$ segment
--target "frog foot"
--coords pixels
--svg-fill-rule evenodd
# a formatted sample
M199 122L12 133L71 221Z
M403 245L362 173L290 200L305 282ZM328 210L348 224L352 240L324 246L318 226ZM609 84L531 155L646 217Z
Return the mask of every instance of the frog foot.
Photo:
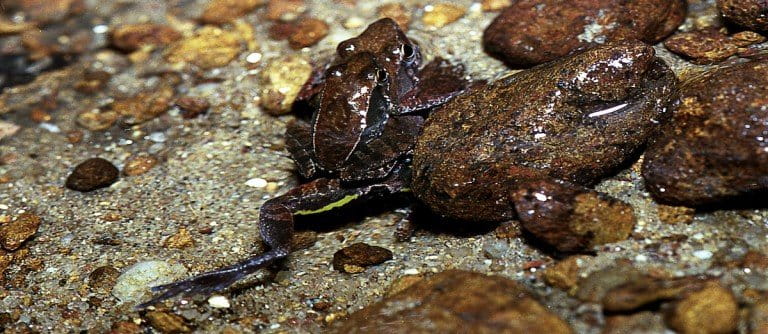
M247 275L267 266L272 263L287 256L289 252L275 249L258 256L248 259L236 264L205 273L183 280L163 285L155 286L151 288L152 292L163 292L149 301L136 306L136 309L143 309L154 304L181 294L208 294L225 289Z

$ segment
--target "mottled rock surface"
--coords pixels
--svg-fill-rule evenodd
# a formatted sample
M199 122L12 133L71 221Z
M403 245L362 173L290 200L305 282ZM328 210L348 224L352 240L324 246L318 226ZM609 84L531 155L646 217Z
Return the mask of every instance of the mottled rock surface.
M77 165L67 179L65 184L67 188L78 191L85 192L91 191L109 186L118 180L119 173L118 169L110 162L101 158L91 158Z
M768 2L761 0L718 0L717 3L719 9L722 15L733 22L750 29L761 31L768 31Z
M333 333L539 333L556 334L573 332L566 322L548 311L526 288L515 282L506 278L465 271L449 270L423 280L400 292L351 315L349 319L333 328Z
M453 218L472 221L501 221L515 217L514 205L506 198L523 181L552 177L583 185L593 184L622 165L644 144L660 122L667 118L666 105L674 96L676 80L665 64L655 56L652 48L638 42L599 47L578 55L518 73L488 85L476 87L440 108L427 121L414 153L414 193L436 213Z
M684 84L681 89L681 102L663 133L647 150L642 172L645 179L647 189L657 200L670 204L690 206L699 206L723 201L741 196L760 193L768 190L768 61L763 60L744 63L724 68L715 69Z
M637 1L603 0L549 0L545 1L521 0L515 2L501 13L484 32L483 42L487 51L514 67L526 67L557 59L576 51L602 44L625 39L635 39L650 43L656 43L675 31L685 18L686 4L681 0L645 0Z
M391 251L381 247L373 246L363 243L355 243L344 248L336 252L333 257L333 267L337 270L349 273L358 273L364 271L366 267L382 263L392 259L393 255Z

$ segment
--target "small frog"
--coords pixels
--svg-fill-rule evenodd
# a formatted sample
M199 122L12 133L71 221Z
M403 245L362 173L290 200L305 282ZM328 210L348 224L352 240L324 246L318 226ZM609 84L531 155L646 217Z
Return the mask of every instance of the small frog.
M289 255L294 228L294 217L325 212L342 206L356 200L408 191L407 187L410 182L410 164L413 147L424 123L424 116L429 110L446 102L466 89L468 85L462 66L453 66L444 60L438 59L420 69L422 57L418 46L408 39L396 23L390 19L382 19L373 23L359 36L340 43L337 49L337 59L324 73L324 77L318 85L308 85L302 96L312 96L316 109L310 123L299 121L289 124L286 133L286 145L302 176L310 181L264 203L260 209L259 226L263 240L269 248L267 252L235 264L170 284L153 287L153 291L162 293L137 308L141 308L183 293L208 293L224 289L249 274Z

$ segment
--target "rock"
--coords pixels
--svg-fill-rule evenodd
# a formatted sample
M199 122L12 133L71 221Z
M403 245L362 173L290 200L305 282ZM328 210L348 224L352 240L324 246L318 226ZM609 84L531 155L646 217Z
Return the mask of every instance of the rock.
M306 11L307 7L305 0L273 0L268 3L266 13L267 19L275 21L277 20L286 21L293 21L302 13Z
M83 192L87 192L102 188L107 187L117 181L119 175L119 171L113 164L106 160L101 158L91 158L77 165L66 181L65 186L70 189Z
M718 63L740 52L742 48L759 42L765 41L765 37L753 32L741 32L730 37L722 31L717 29L706 29L675 34L664 42L665 47L669 50L688 59L693 63L698 64L711 64Z
M723 16L735 23L752 30L763 31L768 31L768 7L768 3L762 0L717 0L717 6Z
M4 139L5 138L10 137L17 133L20 129L21 127L13 123L2 121L0 121L0 140Z
M378 18L390 18L396 22L400 27L403 31L407 31L409 27L411 20L411 13L403 4L397 3L387 3L378 7Z
M390 286L387 289L385 293L385 297L390 297L395 295L403 291L412 286L416 283L421 281L424 277L420 275L404 275L394 280Z
M106 87L112 76L109 72L98 70L92 71L87 71L83 74L83 78L75 84L75 89L79 92L87 94L93 94L100 91Z
M425 12L422 18L422 21L425 25L437 28L441 28L449 24L454 22L464 16L466 12L466 8L448 3L440 3L426 7L425 8Z
M509 197L514 203L522 227L541 240L561 252L574 252L590 249L599 245L625 240L633 230L636 220L631 206L621 201L589 189L564 182L546 181L542 180L522 185Z
M292 250L295 251L299 250L306 249L314 245L318 238L318 233L314 231L299 231L295 232L292 238Z
M108 265L99 267L94 270L89 274L88 279L89 288L98 293L109 293L112 289L117 281L117 280L120 275L120 271L114 267Z
M124 118L121 120L130 125L143 123L158 117L167 111L170 107L174 94L173 88L166 84L152 91L143 92L131 97L115 100L111 105L111 109Z
M703 289L691 293L682 298L666 315L666 320L669 327L682 334L696 333L717 334L736 333L739 316L739 310L737 302L730 290L715 282L709 282Z
M158 159L152 155L142 154L138 154L130 157L125 163L123 170L124 175L129 176L135 176L144 174L150 170L158 163Z
M37 215L27 212L19 215L16 220L0 225L0 245L8 251L13 251L19 248L25 241L36 233L41 223L41 219Z
M35 21L41 23L49 23L61 21L72 15L80 13L85 10L85 5L83 0L8 0L3 3L4 10L9 13L18 10L22 12L25 17L31 21Z
M486 28L483 38L484 47L490 53L514 67L527 67L557 59L576 51L619 40L636 39L652 44L660 41L677 29L684 20L687 6L684 0L645 0L628 2L621 0L574 0L570 1L552 0L518 0L508 7Z
M179 264L169 264L163 261L147 261L137 263L126 269L118 278L111 292L113 296L123 303L133 303L138 302L150 294L150 287L173 282L177 279L186 276L187 272L186 268Z
M296 99L303 86L311 76L313 71L312 67L306 58L298 56L288 55L274 60L268 64L262 72L263 88L261 92L261 106L269 113L275 115L280 115L289 112L293 103Z
M314 45L324 38L328 34L329 28L327 23L319 19L306 17L299 20L294 31L289 38L289 45L294 49L300 49Z
M550 334L574 333L567 323L552 313L537 301L534 295L521 285L511 280L498 276L488 276L478 273L454 270L449 270L417 282L410 287L350 315L348 320L338 323L331 329L330 333L454 333L465 332L470 329L474 333L542 333Z
M122 51L129 52L135 51L146 45L161 46L165 46L180 39L183 36L177 31L171 27L166 25L149 23L143 23L141 24L134 24L124 25L117 28L111 33L111 42L114 47Z
M669 206L661 204L657 206L657 212L659 219L663 222L667 224L682 224L680 223L688 224L692 222L694 218L695 209L690 208L682 206Z
M192 236L186 228L180 228L177 232L169 237L164 241L163 246L167 248L174 248L181 249L191 247L195 245L194 238L193 240Z
M667 330L662 317L658 314L647 311L626 315L613 315L606 317L606 322L602 332L602 334L636 334L659 333L665 333Z
M206 6L200 19L201 22L208 24L221 24L228 23L247 14L260 6L264 4L265 0L211 0Z
M636 41L614 45L601 46L583 53L526 71L519 72L488 85L477 85L449 102L428 118L414 150L412 187L415 195L433 211L446 217L469 221L506 221L515 218L515 209L508 197L521 183L551 177L582 185L591 185L619 168L639 150L662 122L668 118L667 104L675 98L676 78L663 62L654 56L654 49Z
M147 319L151 325L153 327L162 333L171 334L188 333L192 331L185 323L184 319L180 316L167 312L155 311L151 311L146 314Z
M681 102L674 112L674 117L646 151L642 172L647 190L659 201L666 204L694 207L721 202L755 194L768 190L768 116L768 60L743 63L710 71L685 83L681 89Z
M647 279L647 275L639 270L633 267L632 264L625 261L618 261L618 262L600 270L590 273L588 276L580 278L577 284L578 288L575 293L575 297L584 302L593 303L601 303L603 299L608 293L612 289L631 282Z
M581 264L585 258L584 256L570 256L560 261L559 261L552 266L547 268L543 272L543 277L545 282L551 286L558 288L565 291L569 291L577 287L579 276L579 272L581 268Z
M90 109L82 112L78 114L76 120L77 124L91 131L103 131L109 129L116 122L119 117L118 113L112 110Z
M603 309L607 312L630 312L658 302L673 300L688 292L701 289L702 285L707 284L705 280L695 277L685 277L673 279L659 278L654 278L644 275L633 279L623 284L614 287L607 291L602 300Z
M333 268L337 270L348 273L360 273L367 267L379 264L392 259L393 255L391 251L381 247L371 246L364 243L355 243L336 252L333 257Z
M109 334L138 334L142 333L141 327L133 322L129 321L119 321L114 323L113 323L110 329Z
M210 107L210 103L206 99L199 97L184 96L176 100L176 104L182 112L182 117L186 119L191 119L196 117L207 112Z
M242 48L240 39L238 34L231 32L212 26L204 26L196 31L194 36L179 41L173 44L165 55L165 59L172 63L189 63L204 69L210 69L224 66L228 64L237 57Z
M486 12L500 11L501 10L511 5L512 1L513 0L482 0L481 5L482 10Z

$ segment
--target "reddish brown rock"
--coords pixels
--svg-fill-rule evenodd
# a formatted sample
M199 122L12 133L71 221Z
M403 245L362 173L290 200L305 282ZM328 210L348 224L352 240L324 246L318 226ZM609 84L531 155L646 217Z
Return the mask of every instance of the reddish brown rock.
M717 5L722 15L731 21L749 29L760 31L768 31L768 2L761 0L717 0Z
M119 175L119 171L113 164L106 160L101 158L91 158L77 165L66 181L66 187L70 189L83 192L87 192L106 187L117 181Z
M717 282L709 282L701 289L684 295L681 300L673 305L666 315L666 320L669 327L682 334L721 334L736 333L739 319L739 310L737 302L731 291Z
M200 19L203 23L212 24L219 24L228 23L242 16L247 14L266 2L263 0L212 0L207 5Z
M17 217L17 219L9 223L0 225L0 246L9 251L13 251L17 249L29 238L36 233L41 223L41 219L36 215L32 213L23 213Z
M686 4L684 0L642 0L638 1L606 0L518 0L508 7L497 17L485 31L483 41L486 50L514 67L527 67L560 58L578 50L582 50L600 44L627 39L636 39L652 44L661 40L676 30L685 18Z
M669 204L695 207L768 191L768 60L749 62L710 71L685 83L681 90L681 102L674 112L673 119L646 152L642 172L647 190L659 201Z
M665 47L669 50L688 59L693 63L698 64L711 64L720 62L742 51L742 48L760 42L765 41L765 37L750 31L742 32L729 36L724 31L717 29L707 29L675 34L664 42Z
M166 25L149 23L132 24L119 27L112 32L111 37L111 43L116 48L126 52L133 52L145 45L150 45L165 46L181 38L181 34L174 29Z
M324 38L328 33L329 29L328 24L322 20L313 18L302 18L297 24L295 29L289 37L289 44L292 48L297 49L314 45Z
M176 104L182 112L182 117L186 119L191 119L205 113L210 107L210 103L204 98L198 97L185 96L180 98L176 100Z
M550 312L546 307L539 303L534 295L521 285L511 280L497 276L488 276L478 273L454 270L449 270L415 283L408 288L352 314L349 319L338 324L332 328L331 333L507 333L556 334L573 332L566 322Z
M379 264L392 259L393 255L391 251L381 247L373 246L363 243L355 243L336 252L333 257L333 265L334 269L348 273L360 273L367 267Z

